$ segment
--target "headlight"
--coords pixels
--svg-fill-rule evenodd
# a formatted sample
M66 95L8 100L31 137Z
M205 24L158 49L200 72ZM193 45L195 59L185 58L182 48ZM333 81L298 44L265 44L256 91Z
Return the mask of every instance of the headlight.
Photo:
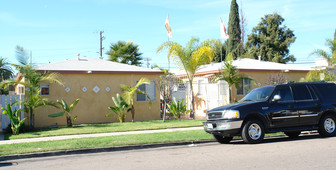
M230 119L239 118L240 116L239 111L235 110L226 110L224 111L223 112L223 118L226 119Z

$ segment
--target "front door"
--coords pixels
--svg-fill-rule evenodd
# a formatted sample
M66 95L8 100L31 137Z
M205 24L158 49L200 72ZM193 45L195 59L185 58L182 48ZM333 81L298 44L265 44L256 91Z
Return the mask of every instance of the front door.
M269 108L272 108L269 113L268 113L271 120L271 127L276 128L286 127L293 126L298 126L299 122L299 116L294 104L293 96L291 88L289 86L285 85L286 86L278 86L275 90L271 98L272 100L275 95L279 95L281 98L280 100L273 102L271 100L271 107Z

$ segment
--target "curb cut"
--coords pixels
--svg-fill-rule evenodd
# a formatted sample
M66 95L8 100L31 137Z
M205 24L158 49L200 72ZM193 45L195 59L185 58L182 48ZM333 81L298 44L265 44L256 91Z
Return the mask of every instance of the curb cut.
M51 156L60 156L78 154L97 153L104 152L123 151L136 150L141 149L158 148L170 146L177 146L197 144L209 143L216 142L213 140L206 140L202 141L195 141L181 142L165 143L149 144L139 145L119 146L111 147L97 148L79 149L73 150L55 151L45 152L41 152L26 154L20 154L4 156L0 156L0 161L5 161L19 159L33 158L37 158Z

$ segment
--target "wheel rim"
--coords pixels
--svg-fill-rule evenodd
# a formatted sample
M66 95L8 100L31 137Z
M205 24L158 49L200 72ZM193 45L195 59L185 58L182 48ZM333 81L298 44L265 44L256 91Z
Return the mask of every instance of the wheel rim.
M254 123L250 125L248 131L249 136L254 140L256 140L260 138L261 136L261 128L258 124Z
M329 118L327 118L324 123L324 127L326 131L326 132L331 133L335 131L335 123L333 119Z

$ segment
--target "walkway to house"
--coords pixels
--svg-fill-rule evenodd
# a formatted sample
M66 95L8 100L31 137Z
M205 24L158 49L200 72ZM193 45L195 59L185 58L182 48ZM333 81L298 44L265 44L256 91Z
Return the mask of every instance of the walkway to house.
M176 128L168 129L148 130L137 131L117 132L106 133L86 134L74 135L56 136L48 137L32 138L20 139L8 140L4 140L4 136L1 132L0 135L0 145L5 144L24 143L32 142L49 141L58 140L73 139L77 138L96 137L115 136L121 135L140 134L156 133L169 132L183 131L194 130L200 130L204 128L202 127L189 127L187 128Z

